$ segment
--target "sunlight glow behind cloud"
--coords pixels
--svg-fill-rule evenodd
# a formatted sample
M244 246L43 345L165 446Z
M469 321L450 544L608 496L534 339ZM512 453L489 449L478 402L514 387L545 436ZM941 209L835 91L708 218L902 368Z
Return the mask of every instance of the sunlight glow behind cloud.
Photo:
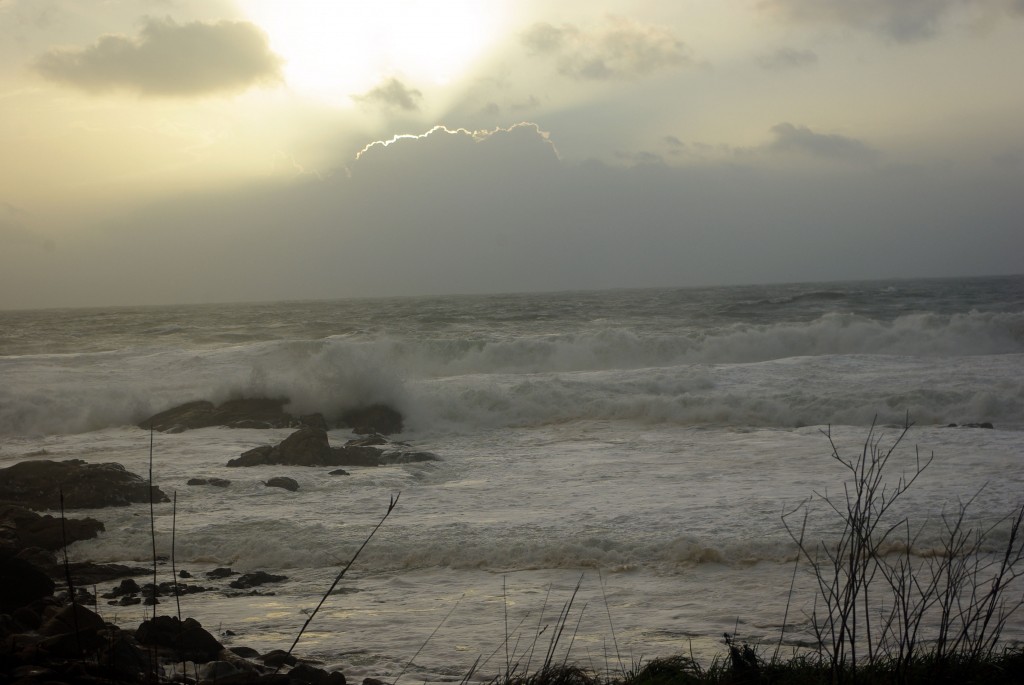
M284 3L271 0L242 0L241 5L251 19L269 33L272 47L285 58L284 72L287 83L298 91L335 102L347 102L352 95L367 92L390 78L400 77L408 83L442 84L462 76L498 34L502 24L500 4L453 0L442 3L415 2L407 0L378 0L372 3L330 3L302 0Z

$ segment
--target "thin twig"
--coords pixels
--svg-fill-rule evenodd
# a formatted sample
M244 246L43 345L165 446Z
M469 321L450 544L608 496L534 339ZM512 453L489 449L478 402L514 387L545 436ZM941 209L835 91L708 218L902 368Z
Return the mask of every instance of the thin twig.
M317 605L309 615L287 652L286 657L289 657L315 616L343 577L378 530L390 515L397 505L400 496L400 492L391 498L386 512L369 534L347 564L343 567Z

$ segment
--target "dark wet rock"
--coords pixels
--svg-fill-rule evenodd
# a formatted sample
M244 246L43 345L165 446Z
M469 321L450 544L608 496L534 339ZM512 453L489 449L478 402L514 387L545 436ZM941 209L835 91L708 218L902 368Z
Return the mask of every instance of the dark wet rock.
M33 547L48 550L57 550L76 541L94 538L104 529L103 523L93 518L76 519L66 518L62 521L59 517L39 514L19 505L0 505L0 547L16 550Z
M276 446L266 445L255 448L228 462L227 466L236 467L267 465L325 466L375 466L439 460L433 453L398 449L385 450L377 445L406 447L405 443L390 443L378 434L365 439L352 440L340 447L331 447L326 431L305 426L288 437Z
M291 669L288 673L289 680L297 685L346 685L346 678L340 671L330 672L305 663L299 663Z
M90 562L70 562L69 567L74 583L84 585L91 585L127 577L144 575L151 572L151 568L127 566L122 564L102 564ZM54 572L61 574L54 577L63 578L63 565L59 565L59 568Z
M274 477L263 483L267 487L275 487L284 489L293 492L299 490L299 485L296 480L288 477Z
M211 571L205 573L205 576L210 579L219 579L239 574L239 572L234 572L231 568L225 567L218 567Z
M60 508L60 492L63 491L64 505L66 509L126 506L132 503L148 503L150 499L150 487L146 480L125 470L122 465L115 463L90 464L78 459L61 461L42 460L22 462L0 470L0 502L14 503L37 510L56 510ZM152 487L152 495L155 502L169 502L167 497L158 487Z
M277 649L266 653L259 659L266 665L275 668L285 665L294 666L298 661L296 657L283 650Z
M432 453L424 451L396 451L384 452L380 458L380 464L401 464L440 461L439 457Z
M176 616L158 616L143 622L135 632L135 637L140 644L163 648L180 657L199 663L203 663L215 660L223 649L223 645L211 634L203 628L199 622L192 618L181 620Z
M247 659L256 659L260 657L260 653L256 650L252 648L244 646L234 646L227 649L229 651L240 657Z
M342 427L347 427L357 434L374 434L389 435L402 432L403 428L403 418L401 414L389 406L381 404L376 404L347 411L339 418L338 425Z
M230 587L238 589L248 589L268 583L287 580L287 576L271 574L261 571L247 573L242 575L238 578L230 583Z
M330 475L336 475L334 476L341 475L349 475L351 474L343 469L337 469L332 471L331 471L327 474Z
M190 402L158 413L139 423L138 427L165 432L179 432L186 430L216 426L224 426L234 428L286 428L306 425L326 428L327 422L321 414L313 414L295 417L283 409L289 400L282 398L242 398L227 401L218 406L204 400Z
M9 555L0 555L0 613L9 613L34 601L52 595L55 587L53 582L44 570L25 560Z
M192 478L188 480L186 484L190 486L199 486L208 485L218 487L226 487L230 485L231 481L226 479L211 477L213 478Z
M134 579L123 579L121 583L109 592L102 595L103 598L108 599L113 599L127 595L133 595L138 593L142 590Z
M69 604L62 607L42 624L37 632L44 636L50 636L85 631L97 631L105 627L105 623L101 617L91 610L80 604Z
M994 425L990 422L981 422L979 423L968 423L960 425L953 423L949 423L946 427L950 428L954 428L958 427L967 428L994 429Z

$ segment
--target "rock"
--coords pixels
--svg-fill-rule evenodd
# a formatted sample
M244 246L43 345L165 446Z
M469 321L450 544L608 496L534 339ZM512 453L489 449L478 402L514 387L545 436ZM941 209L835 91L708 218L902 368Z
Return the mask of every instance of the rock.
M153 569L142 567L133 567L120 564L101 564L90 562L70 562L69 567L74 583L81 585L91 585L126 577L150 574ZM64 569L61 563L55 572L59 578L63 578Z
M197 486L208 485L218 487L226 487L230 485L231 481L226 479L218 478L190 478L186 484L190 486Z
M391 443L377 434L365 439L350 440L342 447L331 447L325 430L304 426L276 446L266 445L249 450L226 464L230 467L237 467L276 464L304 466L374 466L440 460L433 453L393 449L386 452L376 445L404 445L404 443Z
M345 444L346 447L361 447L387 445L389 442L387 438L377 433L374 433L365 437L348 440Z
M176 656L200 663L216 660L224 646L211 634L203 628L199 622L192 618L187 618L181 621L175 616L158 616L152 619L144 621L136 631L135 636L140 644L161 647L169 650Z
M138 475L126 471L122 465L114 463L88 464L81 460L73 459L62 461L41 460L22 462L0 470L0 502L12 502L37 510L56 510L60 508L60 491L63 490L64 509L87 508L99 508L107 506L125 506L132 503L148 503L150 499L150 485ZM157 487L152 487L154 502L169 502L167 496Z
M205 576L211 579L220 579L234 575L238 575L238 572L233 571L231 568L219 567L206 573Z
M38 599L51 596L56 586L43 570L25 560L13 556L5 555L0 557L0 614L10 613L33 602Z
M224 426L234 428L281 428L309 426L326 428L327 422L321 414L313 414L295 417L282 409L290 401L283 398L241 398L227 401L218 406L204 400L190 402L158 413L137 424L141 429L173 432L215 426Z
M43 623L39 629L39 633L44 636L53 636L71 633L89 631L97 631L105 627L105 623L99 615L82 605L78 604L68 604L63 607L55 614Z
M339 426L351 428L357 434L375 434L389 435L402 432L403 428L403 418L401 414L389 406L381 404L376 404L347 411L339 419Z
M288 672L288 677L292 683L304 685L346 685L346 680L344 675L340 671L332 672L328 672L322 669L303 663L299 663Z
M439 457L433 453L422 451L389 451L381 455L380 460L380 464L402 464L435 461L440 461Z
M240 672L238 668L230 662L217 660L218 661L211 661L203 665L199 670L199 676L201 681L214 681L236 675Z
M348 472L343 469L337 469L332 471L331 471L327 474L330 475L350 475L349 472Z
M141 592L141 588L134 579L124 579L118 586L114 588L108 593L101 596L106 599L112 599L127 595L133 595Z
M270 574L262 571L255 571L257 572L247 573L242 575L237 579L231 582L230 587L238 589L248 589L271 582L278 582L287 580L287 576Z
M291 478L278 476L280 477L274 477L263 483L267 487L276 487L285 489L293 492L299 490L299 485L297 481Z
M330 459L331 451L326 430L309 427L303 427L286 438L276 447L279 463L308 466L317 465L322 465Z
M57 550L76 541L94 538L104 529L103 523L93 518L77 519L64 518L63 525L61 519L50 515L40 515L24 507L13 505L0 505L0 546L16 550L32 547L48 550Z
M259 659L267 666L275 668L285 665L294 666L297 662L297 658L283 650L277 649L266 653Z
M252 648L244 646L234 646L227 649L239 657L247 659L255 659L261 657L258 651Z
M192 577L192 574L186 570L182 569L183 570L180 570L178 574L179 578L187 579Z

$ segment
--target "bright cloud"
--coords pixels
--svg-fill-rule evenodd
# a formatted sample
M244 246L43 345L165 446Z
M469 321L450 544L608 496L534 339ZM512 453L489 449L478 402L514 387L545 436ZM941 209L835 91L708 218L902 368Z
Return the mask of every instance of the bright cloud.
M657 71L690 63L692 59L689 49L668 28L642 24L623 17L608 17L603 25L594 29L585 29L573 24L554 25L547 23L535 23L522 36L522 42L533 54L553 58L560 73L572 78L590 80L600 80L644 76Z

